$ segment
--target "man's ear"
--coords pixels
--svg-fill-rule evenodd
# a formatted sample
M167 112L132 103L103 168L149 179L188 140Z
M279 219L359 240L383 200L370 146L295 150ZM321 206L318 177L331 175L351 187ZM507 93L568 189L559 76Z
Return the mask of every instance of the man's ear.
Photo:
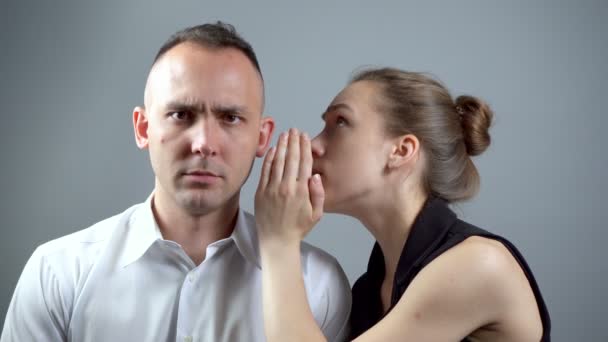
M136 106L133 111L133 121L135 137L136 144L140 149L144 149L148 147L148 119L147 114L143 106Z
M275 126L274 120L270 117L263 117L261 120L260 127L258 145L256 151L256 157L263 157L265 154L269 146Z
M389 169L392 168L398 168L404 165L410 164L411 165L418 160L420 149L420 143L418 139L415 135L411 134L406 134L408 135L401 136L396 139L392 148L392 151L389 157L388 164Z

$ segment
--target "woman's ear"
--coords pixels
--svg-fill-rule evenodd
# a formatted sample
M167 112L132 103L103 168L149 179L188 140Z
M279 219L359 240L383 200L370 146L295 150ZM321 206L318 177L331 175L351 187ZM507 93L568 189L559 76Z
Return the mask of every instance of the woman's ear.
M418 139L415 135L411 134L406 135L395 138L391 153L389 157L388 166L389 169L394 169L402 167L404 165L412 165L418 160L420 151L420 143Z

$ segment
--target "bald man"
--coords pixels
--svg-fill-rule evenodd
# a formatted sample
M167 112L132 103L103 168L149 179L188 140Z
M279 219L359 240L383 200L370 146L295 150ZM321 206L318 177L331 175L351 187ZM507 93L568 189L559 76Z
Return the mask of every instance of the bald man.
M154 189L147 200L88 228L44 244L37 248L26 265L15 290L7 315L0 341L264 341L259 253L254 217L239 208L240 189L248 177L255 158L263 156L268 147L274 128L273 118L262 116L264 105L264 83L258 62L251 46L229 25L220 22L188 28L176 33L162 46L154 60L146 85L143 104L132 111L135 139L139 148L148 150L155 179ZM351 301L350 286L340 266L332 256L308 244L303 244L301 251L304 277L309 301L318 324L329 341L343 340L347 333Z

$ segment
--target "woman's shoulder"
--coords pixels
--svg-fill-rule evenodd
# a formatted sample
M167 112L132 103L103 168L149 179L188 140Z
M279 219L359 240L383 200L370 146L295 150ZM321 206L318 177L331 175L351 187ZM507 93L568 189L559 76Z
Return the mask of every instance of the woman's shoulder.
M493 238L479 235L474 235L468 237L436 258L435 262L445 264L442 266L461 272L462 275L470 275L473 281L477 279L486 281L494 279L501 281L508 277L511 272L518 271L519 265L508 248L500 241Z
M530 293L528 281L518 261L507 247L501 241L491 238L477 235L468 237L458 244L441 254L423 269L412 283L421 282L419 285L442 284L438 287L435 285L434 296L439 299L443 298L446 303L476 303L486 311L486 317L493 317L498 320L507 311L520 301L521 296Z
M371 329L369 336L388 336L418 340L453 340L457 336L465 336L481 327L490 326L503 321L505 310L510 310L517 286L513 286L511 278L517 264L508 251L500 242L479 236L471 236L438 256L421 270L414 278L394 307L378 326L378 329ZM441 326L440 331L435 328Z
M481 236L470 236L435 258L417 274L404 294L404 297L415 298L421 298L411 303L421 308L440 307L444 310L466 310L472 306L477 308L476 312L485 322L477 321L478 324L489 324L499 319L502 310L507 309L518 295L518 291L521 287L519 276L521 272L519 265L507 248L499 241Z
M465 276L473 281L481 280L486 281L496 278L501 281L509 272L519 269L519 265L509 250L502 242L492 238L478 235L474 235L463 238L465 239L444 251L430 262L425 268L431 267L451 270L446 274L451 274L456 273L460 276ZM440 276L444 273L437 273L436 276Z
M450 230L451 234L440 248L435 252L435 256L430 258L426 266L435 264L439 267L446 268L468 278L470 282L480 282L488 284L496 284L500 294L505 294L505 286L511 286L514 279L513 275L523 276L522 280L526 278L523 272L522 264L526 264L521 254L513 244L506 238L464 221L458 219Z

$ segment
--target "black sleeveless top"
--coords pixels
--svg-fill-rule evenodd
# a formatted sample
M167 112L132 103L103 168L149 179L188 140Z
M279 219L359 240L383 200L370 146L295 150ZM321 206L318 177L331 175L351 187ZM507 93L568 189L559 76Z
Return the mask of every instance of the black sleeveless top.
M513 244L501 237L488 232L458 219L450 209L445 201L437 198L429 198L415 220L397 265L393 286L390 311L396 304L404 293L415 276L428 264L445 251L471 236L479 236L500 241L511 253L518 262L527 277L536 298L543 326L543 333L542 342L550 341L550 317L538 286L530 269L523 257ZM350 319L351 327L351 340L360 335L381 320L384 316L380 294L381 285L385 274L383 254L377 242L373 248L370 258L367 271L356 282L352 289L353 301Z

